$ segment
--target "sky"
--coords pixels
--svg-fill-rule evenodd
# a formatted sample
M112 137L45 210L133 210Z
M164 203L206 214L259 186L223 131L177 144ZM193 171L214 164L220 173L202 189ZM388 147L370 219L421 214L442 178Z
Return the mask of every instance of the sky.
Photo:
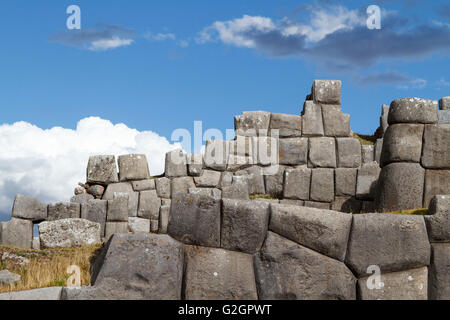
M233 128L233 116L248 110L263 110L280 113L299 114L314 79L342 79L342 110L351 115L351 130L363 134L371 134L378 128L382 104L388 104L395 99L412 96L436 100L450 95L450 6L447 1L386 0L382 1L316 1L269 0L247 1L185 1L63 0L55 1L1 0L0 5L0 146L0 219L9 216L15 193L37 196L41 201L52 202L69 199L77 182L83 182L88 156L95 154L145 153L149 158L150 172L155 175L163 172L165 152L181 146L171 138L173 131L182 127L193 133L194 121L202 121L203 130L216 128L222 131ZM66 11L71 4L80 7L81 30L68 30L67 21L70 16ZM377 5L381 11L381 29L368 29L367 7Z

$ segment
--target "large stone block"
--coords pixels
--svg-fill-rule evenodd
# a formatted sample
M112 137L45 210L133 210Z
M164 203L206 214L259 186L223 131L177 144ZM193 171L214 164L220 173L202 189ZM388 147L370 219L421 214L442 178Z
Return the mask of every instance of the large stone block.
M219 171L225 171L227 167L227 163L229 154L229 150L230 146L228 141L216 140L208 140L206 143L204 158L204 163L206 168L208 168Z
M216 188L191 188L188 193L191 194L198 194L212 197L216 199L221 199L222 197L222 192L220 189Z
M348 214L334 211L295 206L271 204L271 219L269 229L288 239L296 242L301 245L319 252L325 255L343 262L345 257L350 229L352 221L352 216Z
M223 199L222 206L222 216L221 245L223 248L235 251L240 251L253 254L260 250L267 233L270 212L268 203L255 201L249 201L230 199Z
M140 192L139 203L138 213L138 217L153 220L159 220L159 213L161 205L161 199L157 195L156 190L151 190L149 191L144 191Z
M125 193L114 193L114 200L108 200L107 211L107 222L128 222L128 203L129 195Z
M304 105L303 113L302 118L302 132L303 136L324 136L324 131L322 115L322 108L320 104L316 104L312 101L306 101Z
M93 200L89 202L81 204L81 218L93 222L100 224L100 236L103 237L105 233L105 229L107 212L107 200Z
M274 165L279 164L279 140L273 137L254 137L252 142L253 150L253 157L252 164L256 164L264 166Z
M281 138L296 137L300 137L302 133L302 117L297 115L282 114L276 113L272 113L271 117L270 128L271 131L278 130L278 136Z
M378 184L378 190L376 198L376 203L378 203L378 208L380 212L389 212L401 210L415 209L423 207L423 196L425 171L418 163L393 163L384 167L381 172Z
M279 163L283 165L306 165L308 158L308 138L288 138L286 139L279 139Z
M48 215L46 220L49 221L59 220L61 219L80 218L81 210L81 206L79 203L69 202L62 202L54 204L49 204L48 207Z
M170 179L163 177L161 178L156 179L155 183L156 185L156 189L158 197L166 199L170 199L171 197L171 183Z
M167 234L167 232L170 216L170 205L164 205L160 207L159 225L158 223L159 228L158 232L161 234Z
M83 204L81 203L86 203L90 201L95 199L94 196L91 195L86 193L82 193L84 194L80 194L76 195L70 199L70 202L74 203Z
M363 199L370 200L374 198L377 185L377 181L378 181L381 170L377 162L370 162L372 163L363 164L358 170L357 184L356 191L356 195L358 199Z
M171 180L171 198L178 194L187 194L191 188L195 188L196 187L194 181L192 177L178 177L180 178L175 178Z
M248 176L233 176L232 180L232 184L230 186L222 187L222 198L232 199L236 199L249 200L249 185Z
M269 128L271 116L270 112L258 111L251 111L249 112L244 112L239 116L235 116L234 120L235 124L236 135L247 136L267 136Z
M177 149L170 152L166 153L165 160L165 176L170 178L187 176L187 160L186 155L181 149Z
M245 176L247 176L249 191L250 194L264 194L265 192L265 188L263 170L258 166L252 166L252 167L236 172L235 175L240 176L240 175Z
M431 243L432 250L432 254L431 263L429 269L429 299L436 300L450 300L450 271L449 273L450 265L450 243Z
M338 154L337 159L338 161L337 166L343 168L356 168L360 167L361 163L361 145L359 139L349 138L337 138L337 149Z
M443 98L439 100L439 110L450 110L450 97L443 97Z
M310 162L313 167L336 168L336 154L335 139L328 137L323 137L319 138L309 138L309 158Z
M13 285L16 283L20 282L22 278L20 275L13 273L7 270L1 270L0 273L0 286L8 286ZM1 299L1 294L0 296L0 301Z
M101 242L101 224L82 219L62 219L64 220L50 221L51 222L46 221L39 224L40 244L41 248L67 248L87 246Z
M106 222L105 233L105 238L108 239L113 235L116 234L125 234L129 232L128 226L128 222Z
M389 125L400 123L411 123L432 124L437 123L438 119L437 112L437 101L423 99L417 98L404 98L402 99L394 100L391 104L389 110L388 121Z
M362 163L369 163L375 161L376 161L375 156L375 146L373 145L361 145L361 155Z
M23 291L12 292L0 294L0 300L19 301L55 301L60 300L63 287L51 287L47 288L36 289Z
M446 241L450 241L450 195L437 195L432 198L430 202L429 209L429 215L424 217L426 224L430 241L433 242Z
M357 214L361 212L363 204L363 201L359 200L354 197L348 196L342 196L340 197L336 197L332 204L331 208L332 210L341 212Z
M337 80L315 80L313 84L312 91L312 96L315 103L337 105L341 105L341 81Z
M310 196L311 174L311 169L305 168L300 168L298 169L286 169L285 172L284 184L283 193L283 197L287 199L302 200L309 200Z
M219 249L189 246L187 245L185 259L184 294L184 299L189 300L257 300L258 297L256 288L252 256L247 254Z
M253 164L253 158L244 156L239 156L230 154L227 161L227 170L233 172L235 172L239 170L242 170L249 167Z
M147 160L146 155L142 154L130 154L128 155L119 156L118 160L119 172L119 177L121 182L126 181L139 180L150 179L150 174Z
M221 200L206 196L189 194L188 195L180 194L176 194L172 200L168 230L168 234L178 240L188 244L215 247L220 247L220 231L221 209Z
M423 146L422 157L421 162L423 167L430 169L450 169L450 125L426 125L424 131Z
M434 196L439 195L450 195L450 170L426 170L425 173L424 201L423 207L428 207L430 201Z
M291 300L295 299L300 300L327 300L331 299L348 300L354 300L356 297L356 280L351 272L343 263L323 255L297 244L274 233L269 232L264 245L260 253L256 255L254 261L255 267L256 283L258 288L259 298L263 300Z
M350 136L350 115L342 113L341 111L334 108L330 108L326 106L322 106L323 119L324 123L324 132L325 136L336 137L346 137Z
M111 155L100 155L96 156L92 156L89 158L87 170L87 183L92 184L100 184L105 185L118 182L118 178L117 167L116 163L115 156Z
M235 140L231 141L229 141L229 154L232 155L238 156L249 157L253 158L253 137L241 136L236 136Z
M187 168L189 176L200 176L203 172L203 165L204 167L203 159L203 155L201 154L190 154L186 156L187 160Z
M382 107L382 114L380 118L380 127L382 130L383 134L385 133L389 125L388 121L389 107L389 106L383 104Z
M358 169L354 168L337 168L335 171L335 188L336 196L355 196L356 192L357 172Z
M450 124L450 110L439 110L438 113L438 124Z
M424 126L415 124L394 124L389 127L384 135L382 152L381 157L381 167L393 162L420 162L422 150L422 143Z
M137 213L139 197L139 192L135 192L132 187L131 183L125 182L121 183L109 184L103 196L102 200L114 200L114 194L128 194L128 215L131 217L136 217Z
M334 193L335 189L334 184L334 169L325 169L322 168L318 169L312 169L311 182L310 199L314 201L325 202L333 202L335 194Z
M204 170L202 175L198 177L194 177L195 184L199 187L210 187L214 188L218 187L220 182L221 176L221 172L210 170Z
M150 231L150 220L136 217L129 217L128 220L128 228L130 232L135 233L149 233Z
M424 220L422 216L418 216L387 214L374 214L365 214L353 215L353 221L347 250L346 263L358 276L366 276L368 267L372 265L378 266L383 274L391 272L395 272L427 266L430 261L430 246Z
M155 179L147 179L145 180L133 181L132 184L133 190L137 192L149 190L156 190Z
M47 205L40 202L37 199L19 194L15 198L12 211L12 217L17 218L28 220L35 222L39 222L45 220L47 217Z
M3 222L2 225L1 239L3 245L7 245L25 249L32 249L33 231L33 223L30 221L17 218L11 218L11 220L7 222Z
M375 156L374 161L376 161L379 165L381 162L381 158L383 143L383 139L377 139L377 140L375 144Z
M374 285L369 277L362 278L358 280L358 290L360 300L428 300L428 270L426 266L421 268L391 273L382 273L380 281L384 284L380 288L374 287Z
M281 196L283 193L284 174L286 166L278 165L280 166L272 166L271 169L273 169L274 173L264 175L265 187L265 193L276 197Z
M331 203L327 202L308 201L307 201L305 201L304 206L306 207L319 209L330 210L331 208Z

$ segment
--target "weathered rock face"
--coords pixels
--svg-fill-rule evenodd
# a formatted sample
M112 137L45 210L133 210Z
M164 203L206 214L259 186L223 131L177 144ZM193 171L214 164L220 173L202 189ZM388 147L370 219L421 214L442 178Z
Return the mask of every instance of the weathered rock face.
M391 273L381 273L381 282L385 285L380 288L374 288L370 285L368 286L368 280L370 284L370 278L366 277L358 280L359 296L360 300L428 300L428 294L427 290L428 286L428 270L426 266L421 268ZM370 286L373 289L369 289Z
M396 124L389 126L385 134L381 158L381 167L393 162L414 162L419 163L420 161L422 150L422 141L424 126L415 124Z
M252 256L247 254L220 249L186 246L186 256L184 284L184 298L187 300L258 300L256 288Z
M260 253L256 255L254 260L255 266L256 281L258 289L259 298L263 300L294 300L292 299L305 300L340 299L352 300L356 298L356 280L351 272L343 263L322 255L297 244L274 233L269 232L264 245Z
M94 299L145 300L172 300L181 298L184 254L184 246L166 235L142 234L117 234L112 237L107 245L107 250L97 265L97 270L94 274L94 292L90 294Z
M61 203L52 204L48 205L48 215L46 220L48 221L52 221L61 219L80 218L80 213L81 207L79 203L68 202L59 202Z
M150 190L148 191L144 191L140 192L139 204L138 211L138 216L142 218L153 220L159 220L159 213L161 205L161 199L157 195L156 190Z
M194 181L192 177L179 177L171 180L171 198L173 199L176 195L181 194L187 194L191 188L195 188L196 187Z
M369 163L375 161L376 161L375 156L375 146L373 145L361 145L361 159L362 163Z
M341 105L341 81L335 80L315 80L313 84L312 91L312 96L315 103L327 104L336 105Z
M155 183L158 197L166 199L170 199L171 197L171 184L170 179L164 177L162 178L158 178Z
M363 276L367 275L367 268L372 265L376 265L380 267L382 273L386 273L412 269L429 265L430 259L430 247L424 220L422 216L413 216L389 214L362 214L353 216L353 221L347 250L346 263L359 276Z
M279 204L271 204L271 213L270 230L290 240L328 256L338 260L343 261L345 256L352 218L349 214L327 210L323 210L312 208L288 206Z
M438 118L437 115L437 101L435 101L417 98L402 98L404 99L399 99L392 102L389 109L388 121L390 125L398 123L411 123L432 124L437 123Z
M450 124L450 110L439 110L438 113L438 124Z
M320 168L318 169L312 169L311 182L310 198L315 201L322 202L332 202L334 199L334 171L331 169Z
M139 180L150 179L150 175L146 156L142 154L131 154L129 155L119 156L118 160L119 170L119 176L121 182L126 181Z
M361 166L358 170L357 182L356 191L356 196L358 199L371 200L374 198L377 185L377 182L379 178L380 172L380 168L377 162L372 162L370 163L366 163Z
M357 168L337 168L335 171L335 180L336 196L355 196L356 192L357 172Z
M429 215L424 217L426 224L430 241L450 241L450 195L439 195L432 198L430 202L429 209Z
M90 201L95 199L94 196L93 196L89 194L84 193L82 194L78 194L71 198L70 202L74 203L83 204L81 203L86 203Z
M247 177L249 192L251 194L265 194L265 190L264 177L262 168L261 168L257 166L252 166L252 167L236 172L235 175L242 175Z
M220 200L222 197L222 192L220 189L214 188L192 188L190 189L189 190L189 194L201 194L199 195L209 196Z
M240 251L252 254L257 252L261 247L264 241L267 232L270 212L268 203L260 202L229 199L223 199L221 242L223 248L235 251Z
M30 290L17 292L12 292L8 293L0 294L0 300L21 301L47 301L60 300L61 297L62 287L49 287L51 288L46 288Z
M304 105L302 120L302 132L303 136L312 136L310 137L319 136L324 136L324 131L322 115L322 109L321 105L313 103L312 101L306 101Z
M3 245L7 245L27 249L32 249L33 227L32 221L15 218L11 218L11 220L7 222L3 222L2 225L0 237Z
M285 165L306 165L308 158L308 138L288 138L286 139L280 139L279 144L279 163Z
M450 97L443 97L443 98L439 100L439 109L442 110L450 110Z
M111 155L102 155L98 156L93 156L89 158L87 170L87 182L91 184L102 184L106 185L112 183L118 182L118 176L116 162L115 157Z
M107 222L128 222L128 204L129 194L125 193L114 193L114 200L107 200Z
M343 168L358 168L361 164L361 145L358 139L350 138L338 138L337 140L338 160L338 164L337 162L338 167Z
M310 190L311 173L311 169L302 168L300 169L290 169L286 170L285 174L284 185L284 198L298 200L309 200Z
M187 164L188 174L191 176L200 176L203 172L203 168L204 164L203 161L203 156L200 154L191 154L187 155Z
M265 187L266 194L268 194L274 196L278 196L283 194L283 184L284 178L285 166L278 165L276 169L276 173L274 174L268 175L264 175Z
M107 212L107 200L93 200L87 203L83 203L81 206L81 218L93 222L100 224L100 236L103 237L105 233L106 220Z
M40 202L37 199L22 195L17 195L15 198L12 211L12 217L28 220L35 222L44 221L47 217L47 205Z
M149 233L150 231L150 220L136 217L129 217L128 220L128 227L131 233Z
M104 186L100 185L92 185L87 189L87 193L93 195L96 199L101 198L104 193L105 189Z
M331 107L326 106L322 106L322 112L324 124L324 132L325 136L334 137L348 137L350 134L350 115L342 113L339 109Z
M41 247L48 248L68 248L92 245L101 241L101 224L82 219L64 219L60 220L40 223L39 228Z
M211 187L215 188L219 185L221 177L221 172L210 170L204 170L202 175L194 178L195 184L196 182L197 187Z
M165 176L170 178L174 177L178 177L187 176L187 160L186 156L181 149L179 149L166 153L165 164Z
M156 188L155 183L155 179L148 179L144 180L134 181L132 183L133 190L137 192L151 190L155 190Z
M302 120L301 116L284 114L272 113L271 117L270 126L270 130L278 130L278 134L280 138L300 137L302 132Z
M425 126L423 142L423 149L421 161L423 167L430 169L450 169L450 124L443 124L438 126L434 125L429 125Z
M221 201L210 197L192 194L177 194L172 200L171 210L168 228L168 234L181 242L188 244L215 247L220 247L220 230L221 208Z
M232 184L230 186L222 187L222 198L225 199L234 199L249 200L249 187L248 176L233 176L232 180Z
M336 154L335 139L327 137L320 138L309 138L309 158L310 162L313 167L336 168Z
M12 285L16 283L21 281L21 276L17 274L11 273L10 271L6 270L1 270L0 273L0 286L7 286Z
M125 234L129 232L128 223L129 222L106 222L105 231L105 238L108 239L113 235L116 234Z
M271 116L270 112L258 111L253 111L249 112L243 112L243 114L235 117L235 128L237 135L246 136L267 136L269 128Z
M221 171L225 171L227 166L227 161L229 154L229 142L220 140L209 140L206 142L204 160L205 167L214 170Z
M430 266L429 271L429 299L438 300L450 300L450 274L448 270L450 269L450 243L432 243L432 257Z
M136 217L138 208L139 192L134 191L131 184L127 182L123 183L116 183L108 185L105 193L102 199L105 200L114 200L114 194L118 193L121 194L128 194L128 216L132 217Z

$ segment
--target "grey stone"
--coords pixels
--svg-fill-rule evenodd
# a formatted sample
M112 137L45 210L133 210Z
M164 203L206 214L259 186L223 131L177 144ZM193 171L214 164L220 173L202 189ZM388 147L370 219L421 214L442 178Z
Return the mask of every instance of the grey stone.
M33 231L33 225L32 221L15 218L11 218L11 220L7 222L3 222L1 237L2 243L4 245L12 246L25 249L32 249Z
M384 135L389 125L388 121L389 107L389 106L383 104L382 107L382 114L380 118L380 126L382 130L383 134Z
M153 233L158 233L159 227L159 219L157 220L150 220L150 232Z
M219 249L187 246L185 259L186 268L184 280L184 299L189 300L257 300L258 297L256 288L252 256L247 254Z
M225 171L227 167L227 162L229 154L229 148L230 146L228 141L216 140L208 140L206 143L204 158L204 163L205 167L214 170L221 171Z
M284 178L285 166L274 166L270 168L274 169L275 173L268 174L264 175L265 187L265 193L273 196L276 197L283 195L283 188Z
M158 197L166 199L170 199L171 197L171 183L170 179L163 177L164 178L160 178L156 179L155 183L156 185L156 189Z
M337 168L335 171L335 184L336 196L355 196L356 194L357 170L359 169L353 168Z
M302 200L309 200L310 196L311 174L311 169L305 168L301 168L297 169L286 169L285 172L284 184L283 197L287 199Z
M423 167L430 169L450 169L450 125L441 125L437 126L433 125L426 125L424 131L423 146L422 157L421 162Z
M227 161L227 170L233 172L244 169L250 167L253 163L253 158L243 156L239 156L230 154Z
M204 163L203 162L203 155L201 154L191 154L187 155L187 168L189 176L198 176L202 175Z
M114 234L125 234L129 232L128 226L128 222L108 222L106 223L105 234L105 238L108 239Z
M50 287L48 288L36 289L32 290L13 292L8 293L0 294L0 300L8 300L13 301L11 300L26 301L45 301L60 300L62 289L62 287Z
M95 299L127 300L179 300L181 297L184 255L184 245L166 235L141 234L116 234L109 241L105 254L100 258L93 278L96 291L94 295Z
M337 80L315 80L313 84L312 90L312 94L314 102L317 103L326 104L337 105L341 104L341 81Z
M89 159L87 169L87 183L94 184L99 184L106 185L112 183L118 182L118 176L116 163L115 156L111 155L100 155L96 156L91 156Z
M19 194L15 198L12 211L12 217L17 218L28 220L35 222L44 221L47 217L47 205L40 202L37 199Z
M253 158L253 139L252 137L242 136L236 136L235 140L231 141L229 141L229 154L232 155L238 156L249 157Z
M305 201L304 206L306 207L319 209L330 210L331 208L331 203L325 202L327 203L323 202L309 201Z
M198 194L212 197L216 199L221 199L222 197L222 192L220 189L216 188L191 188L188 193L191 194Z
M233 199L249 200L249 187L248 176L233 176L232 186L223 187L222 190L222 198Z
M225 249L253 254L260 250L267 233L270 212L268 203L255 201L249 201L230 199L223 199L222 206L222 218L221 241L221 246Z
M256 164L264 166L267 166L279 164L279 140L274 137L254 137L252 142L253 150L253 157L252 164Z
M254 199L251 201L261 202L269 204L274 203L278 203L276 204L280 203L280 200L276 199L257 198L255 199ZM290 200L293 201L300 201L301 203L301 200Z
M450 97L443 97L443 98L439 100L439 110L450 110Z
M332 210L347 213L353 213L357 214L361 212L362 206L362 201L355 198L355 197L346 196L336 197L333 203L332 204Z
M424 201L424 208L429 206L430 201L434 196L439 195L450 195L450 170L426 170L425 173Z
M128 203L129 195L125 193L126 194L118 193L114 193L114 200L108 200L107 211L107 222L128 222Z
M375 146L373 145L361 145L361 153L362 163L367 163L375 161Z
M119 177L121 182L126 181L141 180L150 179L150 174L147 160L146 155L142 154L130 154L128 155L119 156L118 160L119 170Z
M450 110L439 110L438 113L438 124L450 124Z
M259 111L252 111L248 112L244 112L239 116L235 116L234 120L235 124L236 135L247 136L266 136L268 133L270 123L271 115L269 112Z
M360 167L362 161L361 156L361 145L358 139L350 138L337 138L337 158L338 162L337 163L338 167L345 168L356 168Z
M32 244L32 249L35 250L39 250L41 249L40 244L40 238L38 237L33 237Z
M385 285L380 288L375 288L369 289L368 284L372 281L368 277L362 278L358 280L359 298L362 300L428 300L428 295L427 291L428 285L428 270L426 266L421 268L391 273L381 273L381 282Z
M357 215L353 215L353 222L350 234L350 238L347 250L346 263L358 276L366 276L368 267L372 265L376 265L380 268L382 273L395 272L427 266L430 261L430 246L424 220L422 216L401 215L391 214L361 214Z
M287 205L300 206L304 206L304 201L302 200L295 200L287 199L283 199L278 202L281 204Z
M352 216L341 212L304 207L271 204L271 218L269 228L272 231L286 238L337 260L344 261L352 220Z
M362 201L362 204L361 213L371 213L378 212L378 208L377 204L373 201Z
M432 124L437 123L438 119L437 114L437 101L423 99L417 98L404 98L402 99L394 100L391 104L389 110L388 121L389 125L400 123L411 123Z
M378 190L376 200L380 212L389 212L403 210L422 208L423 204L423 196L425 171L418 163L393 163L384 167L380 174Z
M381 167L393 162L420 162L422 150L422 142L424 126L423 125L409 124L395 124L388 127L383 140L383 145L381 157Z
M381 162L381 158L383 142L383 139L377 139L376 143L375 144L375 159L374 159L379 165Z
M328 300L332 299L347 300L354 300L356 297L356 280L345 264L297 244L274 233L269 232L264 245L260 253L256 255L254 260L256 280L260 300Z
M288 138L286 139L279 139L279 163L285 165L306 165L308 158L308 138Z
M144 218L152 220L159 220L159 212L161 205L161 199L157 195L156 190L151 190L145 191L140 192L139 203L138 213L138 217Z
M328 137L322 137L318 138L309 138L309 159L312 166L315 167L336 168L336 154L335 139Z
M101 224L82 219L64 219L50 222L43 222L38 225L39 229L41 247L46 248L67 248L87 246L101 242Z
M346 137L350 136L350 115L342 112L333 108L329 108L325 106L322 106L322 110L324 125L324 132L325 136L338 137Z
M166 153L165 160L165 176L169 178L180 177L187 176L187 160L186 156L181 149L177 149Z
M171 203L171 199L161 199L161 206L169 206L170 208Z
M168 230L168 234L174 238L187 244L216 247L220 247L220 231L221 209L221 201L213 198L200 195L191 195L177 194L172 200Z
M89 202L81 204L81 218L93 222L100 224L100 237L103 237L105 233L105 228L107 212L107 200L93 200ZM78 223L74 226L81 225L81 223ZM65 220L57 220L60 221L67 221ZM51 226L53 225L48 225Z
M272 113L271 117L270 128L271 131L278 130L278 134L280 138L296 137L300 137L302 133L302 117L297 115L282 114L276 113Z
M252 194L264 194L265 192L265 186L264 181L263 170L258 166L253 166L251 167L241 171L236 172L235 175L243 175L247 176L247 179L249 183L248 188L249 186L249 193Z
M19 275L11 272L7 270L1 270L0 273L0 286L9 286L21 281L22 277Z
M92 185L87 189L87 193L92 195L96 198L101 198L106 188L101 185Z
M137 213L139 197L139 192L135 192L132 187L131 183L125 182L123 183L117 183L108 185L108 186L102 199L105 200L114 200L114 194L117 193L128 194L128 215L131 217L136 217Z
M231 186L233 181L233 173L229 172L222 172L221 175L220 186L219 186L221 190L224 187Z
M322 115L322 106L311 101L305 101L302 117L302 132L303 136L324 136L324 131Z
M48 221L52 221L62 219L76 218L80 218L81 210L81 206L79 203L69 202L59 202L61 203L52 204L48 205L48 215L46 220Z
M159 229L159 233L163 234L167 234L168 227L170 215L170 205L162 205L160 209Z
M449 271L450 267L450 243L431 243L432 251L432 256L431 263L429 269L429 299L434 300L450 300L450 275Z
M135 233L146 233L150 232L150 220L136 217L129 217L128 220L128 228L130 232Z
M367 163L362 165L358 170L357 184L356 191L356 198L361 199L370 200L374 198L376 190L377 184L381 170L377 162Z
M437 195L432 198L430 202L429 209L429 215L424 217L426 224L430 241L434 242L445 241L450 241L450 195Z
M310 199L314 201L325 202L332 202L334 199L334 169L325 169L322 168L318 169L312 169L311 182Z
M74 203L83 204L81 203L86 203L90 201L96 199L92 195L84 193L84 194L75 195L75 196L71 198L70 202Z
M192 177L178 177L180 178L175 178L171 180L171 198L173 199L174 196L181 193L182 194L187 194L191 188L195 188L196 187L194 181Z
M132 184L133 190L137 192L151 190L156 190L155 179L147 179L145 180L133 181Z
M198 188L199 187L214 187L212 188L218 187L220 182L221 176L221 172L210 170L204 170L202 175L198 177L194 177L194 180Z

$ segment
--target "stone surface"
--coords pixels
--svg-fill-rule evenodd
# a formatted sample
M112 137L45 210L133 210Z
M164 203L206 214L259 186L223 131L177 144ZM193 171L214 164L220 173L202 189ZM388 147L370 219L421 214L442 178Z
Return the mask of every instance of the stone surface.
M432 198L429 205L429 215L424 217L426 224L430 241L434 242L445 241L450 241L450 195L437 195Z
M279 139L279 163L283 165L306 165L308 158L308 138L288 138L286 139Z
M432 251L432 256L431 263L429 269L429 299L436 300L450 300L450 271L449 273L450 265L450 243L431 243Z
M438 124L450 124L450 110L439 110L438 113Z
M3 222L2 225L1 238L3 246L4 245L12 246L25 249L32 249L33 231L33 225L32 221L15 218L11 218L11 220L7 222Z
M105 187L101 185L92 185L87 189L87 193L92 195L96 198L101 198L105 190Z
M256 164L264 166L267 166L279 164L279 140L273 137L254 137L252 143L253 149L253 153L252 151L253 157L252 164Z
M195 188L196 187L194 181L192 177L178 177L180 178L175 178L171 180L171 198L173 199L175 195L180 194L187 194L191 188Z
M270 212L268 203L264 202L229 199L223 199L222 208L221 246L226 249L236 251L240 251L252 254L260 250L265 238L267 232Z
M376 190L377 184L381 170L377 162L367 163L362 165L358 170L357 182L356 193L356 197L359 199L363 199L370 200L374 198Z
M324 104L338 105L341 104L341 81L337 80L315 80L313 84L312 91L312 95L314 102Z
M150 174L147 161L146 155L142 154L131 154L127 155L119 156L118 160L119 172L119 177L121 182L128 181L150 179Z
M187 160L186 156L181 149L178 149L173 151L166 153L165 160L165 176L170 178L187 176Z
M358 169L354 168L337 168L335 171L335 188L336 196L355 196L356 192L357 173Z
M105 238L108 239L114 234L125 234L129 232L128 226L128 222L108 222L106 223L105 234Z
M47 205L40 202L37 199L19 194L15 198L12 211L12 217L28 220L35 222L44 221L47 217Z
M252 137L242 136L236 136L235 140L229 141L229 154L232 155L238 156L249 157L253 158L253 139Z
M204 163L205 167L214 170L221 171L225 171L227 166L227 162L229 154L229 142L220 140L208 140L206 143L204 158Z
M304 201L302 200L295 200L287 199L286 199L279 200L279 203L282 204L287 205L304 206Z
M264 175L265 187L265 193L271 195L275 197L281 196L283 193L284 174L285 170L285 166L273 166L271 167L273 170L275 172L267 175Z
M343 263L327 257L284 238L274 233L269 232L264 245L260 253L256 255L254 260L256 280L260 300L326 300L330 299L347 300L354 300L356 297L356 280L348 268Z
M424 131L423 146L422 157L421 162L423 167L430 169L450 169L450 125L441 125L437 126L433 125L426 125Z
M75 203L80 203L78 204L86 203L90 201L96 199L92 195L84 193L84 194L75 195L75 196L71 198L70 202Z
M220 231L221 209L221 201L213 198L200 195L191 195L177 194L172 200L168 230L168 234L174 238L184 243L188 244L215 247L220 247Z
M155 190L156 188L155 183L155 179L148 179L144 180L134 181L132 183L133 190L137 192L149 190Z
M424 126L415 124L396 124L389 126L384 136L381 158L381 167L393 162L420 162L422 150L422 142Z
M327 137L323 137L319 138L309 138L309 158L310 162L313 167L336 168L336 154L335 139Z
M320 209L330 210L331 208L331 203L325 202L327 203L322 202L310 201L305 201L304 206L306 207Z
M423 207L428 207L431 199L436 195L450 195L450 170L426 170L425 173L424 201Z
M401 215L389 214L361 214L359 215L353 215L353 222L347 250L346 263L358 276L366 276L368 267L372 265L378 265L382 273L394 272L422 267L428 265L430 260L430 247L424 220L422 216Z
M375 144L375 157L374 161L376 161L379 165L381 162L381 158L383 142L384 139L377 139L376 143Z
M276 113L272 113L271 117L270 126L270 131L278 130L278 134L280 138L296 137L300 137L302 133L302 120L301 116L295 115L284 114Z
M222 192L220 189L216 188L190 188L188 193L191 194L196 194L213 197L213 198L217 199L221 199L222 197Z
M362 202L362 201L350 196L342 196L340 197L336 197L331 207L332 210L337 211L348 213L354 213L356 214L361 212L363 203Z
M322 108L320 104L316 104L312 101L305 101L302 117L302 132L303 136L307 136L311 137L318 136L324 136L324 131L322 115Z
M101 241L101 224L82 219L64 219L50 222L43 222L39 224L39 230L41 247L46 248L67 248L87 246L97 243Z
M450 97L443 97L443 98L439 100L439 110L450 110Z
M135 233L149 233L150 231L150 220L136 217L129 217L128 220L128 228L130 232Z
M222 188L222 198L232 199L236 199L249 200L249 187L248 176L233 176L232 182L231 186L227 186Z
M384 167L380 174L379 183L379 190L376 197L376 203L378 203L378 208L380 212L389 212L401 210L415 209L423 207L423 196L425 171L418 163L393 163Z
M302 200L309 200L310 195L311 173L311 169L305 168L298 169L285 169L285 175L283 193L283 197L287 199Z
M151 190L145 191L140 192L138 212L138 217L153 220L159 220L159 212L161 205L161 199L157 195L156 190Z
M15 292L0 294L0 300L4 300L33 301L45 301L60 300L62 289L62 287L51 287L47 288L38 289L23 291Z
M33 237L32 244L32 249L35 250L39 250L41 249L40 244L40 238L38 237Z
M188 154L187 157L187 165L188 175L191 176L200 176L203 172L203 164L204 166L203 159L203 155L201 154Z
M100 259L97 265L97 270L101 266L94 276L94 286L98 290L94 296L97 299L126 300L179 300L181 297L184 255L184 245L166 235L142 234L116 234L110 239L105 253Z
M221 176L221 172L210 170L204 170L202 175L198 177L194 177L195 184L199 187L214 187L212 188L218 187L220 182Z
M361 145L361 155L362 163L369 163L375 161L376 161L375 156L375 146L373 145Z
M247 254L219 249L189 246L187 246L185 259L184 296L184 300L257 300L258 298L255 281L252 256Z
M259 111L251 111L249 112L244 112L239 116L235 116L235 125L236 135L247 136L266 136L268 133L270 123L271 115L269 112Z
M161 206L160 210L159 225L158 223L159 229L159 233L163 234L167 234L168 230L168 226L170 217L170 205L164 205L162 206Z
M361 156L361 145L358 139L350 138L338 138L337 141L337 166L341 168L356 168L360 167L362 161Z
M136 217L137 213L139 197L139 192L135 192L132 187L131 183L126 182L122 183L109 184L103 197L102 200L114 200L114 193L128 194L128 216L132 217Z
M114 200L108 200L107 209L107 222L128 222L128 203L129 195L126 193L114 193Z
M253 164L253 158L248 157L244 156L239 156L231 154L230 154L227 161L227 170L233 172L240 170L242 170L249 167Z
M428 286L428 270L426 266L421 268L398 272L390 273L381 273L381 282L385 285L380 288L372 288L371 280L366 277L358 280L358 290L360 300L428 300L428 294L427 290ZM373 289L369 289L368 284L369 280L369 286Z
M107 212L107 200L93 200L89 202L81 204L81 218L93 222L100 224L100 237L103 237L105 232L105 228ZM74 226L75 227L81 226L81 223L77 222ZM67 221L65 220L58 220L61 221Z
M385 133L389 125L388 121L389 107L389 106L383 104L382 107L382 114L380 118L380 126L382 130L383 134Z
M240 176L240 175L245 176L247 176L249 191L250 194L264 194L265 192L265 186L264 181L263 170L258 166L252 166L252 167L239 171L236 172L235 175Z
M334 137L348 137L350 134L350 115L342 113L341 111L334 108L329 108L325 106L322 106L322 113L324 125L324 132L325 136Z
M20 282L22 278L20 275L13 273L7 270L1 270L0 273L0 286L7 286L15 284L18 282ZM1 301L1 297L0 299Z
M310 199L314 201L325 202L332 202L334 199L334 189L335 191L334 182L334 169L329 169L320 168L318 169L313 169L311 176L311 182Z
M100 155L96 156L91 156L88 163L87 170L87 183L96 184L101 184L106 185L112 183L118 182L118 176L116 163L115 156L111 155Z
M417 98L404 98L402 99L394 100L391 104L389 110L388 121L389 125L400 123L413 123L432 124L437 123L438 119L437 114L437 101L423 99Z
M171 184L170 179L163 177L164 178L160 178L156 179L155 183L156 185L156 189L158 197L166 199L170 199L171 197Z
M46 220L48 221L52 221L62 219L76 218L80 218L81 210L81 206L79 203L69 202L59 202L61 203L52 204L48 205L48 215Z
M352 221L352 216L348 214L334 211L295 206L271 204L271 219L269 229L278 234L301 245L338 260L343 261L345 257L349 234Z

